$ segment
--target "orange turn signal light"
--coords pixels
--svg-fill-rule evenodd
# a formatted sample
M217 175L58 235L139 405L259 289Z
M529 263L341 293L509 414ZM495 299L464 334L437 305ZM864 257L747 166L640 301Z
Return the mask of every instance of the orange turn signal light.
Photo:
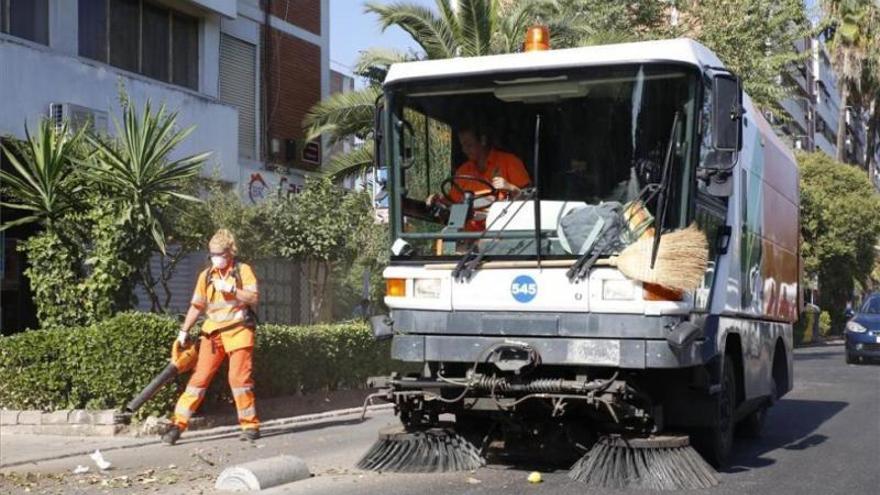
M549 30L548 26L532 26L527 29L523 49L525 52L536 51L546 51L550 49Z
M646 301L681 301L683 298L683 292L665 287L657 284L643 283L643 299Z
M406 293L406 288L405 290L406 283L406 279L386 279L386 296L391 297L405 297Z

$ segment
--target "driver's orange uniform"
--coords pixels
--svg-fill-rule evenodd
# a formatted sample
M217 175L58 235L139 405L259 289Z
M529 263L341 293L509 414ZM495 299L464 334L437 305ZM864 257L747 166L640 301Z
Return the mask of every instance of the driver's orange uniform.
M516 155L492 148L489 152L485 169L481 172L473 160L469 160L461 164L455 172L455 176L470 176L483 178L490 184L495 177L502 177L508 182L520 188L528 187L531 181L523 163ZM486 185L480 182L461 179L454 182L463 190L476 193L487 190ZM470 231L478 231L485 230L485 220L472 220L467 223L465 230ZM448 196L454 202L461 202L464 194L456 187L450 187Z

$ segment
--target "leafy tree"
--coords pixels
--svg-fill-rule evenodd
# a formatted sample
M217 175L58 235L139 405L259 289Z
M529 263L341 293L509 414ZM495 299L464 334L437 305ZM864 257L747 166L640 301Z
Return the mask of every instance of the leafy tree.
M170 217L185 210L179 202L197 203L198 199L180 192L181 187L197 176L209 152L173 160L168 155L193 131L192 127L182 130L175 129L176 113L166 113L164 105L154 112L148 100L141 113L124 98L122 122L116 122L117 136L113 141L89 134L88 141L96 149L91 159L83 162L94 192L89 212L92 243L92 251L86 261L90 272L83 286L90 296L86 304L95 320L100 320L130 306L136 275L140 274L142 280L154 247L166 254L166 237L164 225Z
M74 171L73 163L77 156L88 154L83 146L83 132L71 133L65 126L58 130L49 121L42 121L35 136L25 129L25 142L1 147L12 167L12 172L0 171L4 196L10 200L2 203L3 207L27 211L29 215L0 226L0 230L27 223L37 223L43 228L18 247L28 254L28 266L23 273L29 278L34 295L38 318L43 325L78 324L87 320L82 307L80 287L82 257L76 230L64 220L81 208L82 181Z
M365 219L371 219L369 198L365 194L347 191L336 186L327 178L309 179L303 191L296 195L277 198L269 204L268 216L272 226L271 239L271 249L279 256L301 262L310 291L311 300L310 315L312 322L320 321L324 310L324 303L330 292L330 278L335 264L352 259L359 248L357 244L358 237L351 234L359 231Z
M801 208L802 252L806 273L818 276L820 293L820 306L830 312L835 328L842 328L844 303L852 297L855 280L865 287L875 262L876 253L874 247L880 237L880 199L862 171L833 160L823 153L798 154L801 173Z

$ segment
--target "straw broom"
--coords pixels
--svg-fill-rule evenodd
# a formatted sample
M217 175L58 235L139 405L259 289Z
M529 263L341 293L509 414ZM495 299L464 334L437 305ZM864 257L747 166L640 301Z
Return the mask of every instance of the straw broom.
M689 227L665 234L661 237L654 269L651 268L651 255L653 244L653 236L646 236L625 248L619 255L595 263L600 265L617 267L623 275L631 279L647 283L661 285L668 288L681 291L693 290L701 284L708 262L708 244L705 234L692 223Z

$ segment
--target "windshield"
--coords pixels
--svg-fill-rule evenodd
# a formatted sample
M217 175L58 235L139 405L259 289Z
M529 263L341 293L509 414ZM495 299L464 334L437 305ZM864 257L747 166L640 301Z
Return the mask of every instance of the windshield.
M866 300L861 309L860 312L864 314L880 314L880 296L873 296Z
M391 220L394 237L405 239L413 248L413 256L453 256L477 242L487 255L505 257L535 257L538 237L542 256L572 256L582 252L583 240L605 211L632 211L633 204L641 207L640 219L652 219L657 199L645 193L646 186L660 182L668 149L670 170L666 227L684 226L688 220L692 178L692 163L697 71L679 66L653 64L594 68L550 73L512 75L400 84L387 91L390 130L387 148L391 166ZM602 212L586 211L602 204ZM539 219L540 229L537 237L535 218Z

